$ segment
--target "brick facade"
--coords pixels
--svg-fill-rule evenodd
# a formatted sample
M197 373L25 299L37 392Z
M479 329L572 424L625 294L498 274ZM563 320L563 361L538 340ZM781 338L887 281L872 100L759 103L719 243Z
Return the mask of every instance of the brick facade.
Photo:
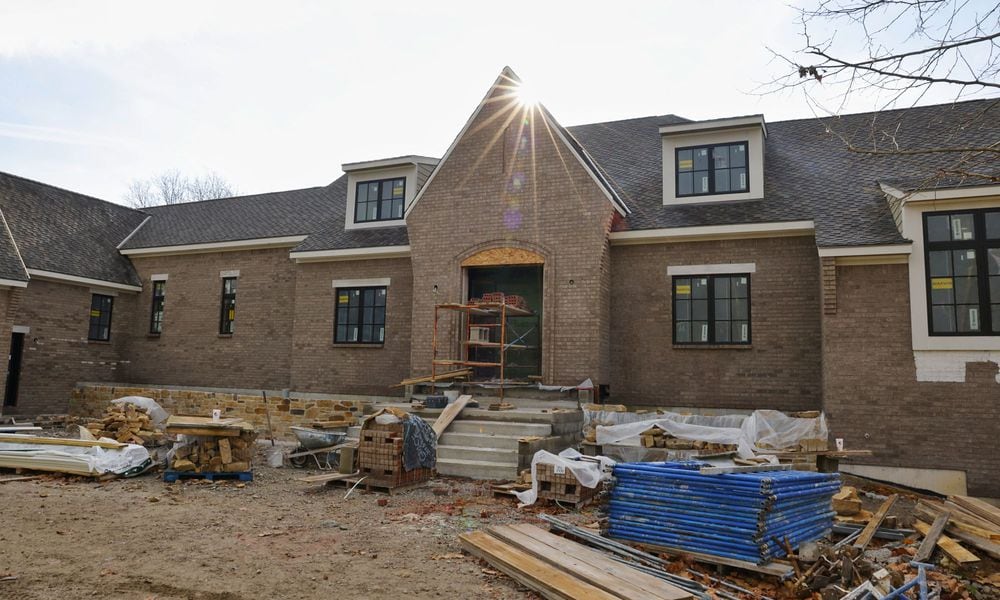
M611 394L616 402L641 405L741 409L770 408L782 410L818 409L821 405L821 367L819 262L813 237L790 237L627 246L614 246L611 253L611 334L612 367ZM751 346L682 347L672 345L672 316L671 283L667 266L755 262L757 271L751 275Z
M412 274L409 258L308 263L299 265L296 283L290 388L302 391L381 395L403 395L403 388L389 388L409 375L412 292ZM385 343L381 345L361 345L333 344L335 296L333 280L367 279L388 278Z
M412 257L413 282L411 369L416 376L430 372L434 304L464 301L464 274L460 262L478 251L500 247L526 248L543 256L542 378L546 383L575 384L589 376L599 383L609 379L606 295L609 233L614 208L604 193L559 138L553 124L536 109L523 107L502 90L496 89L426 187L407 221ZM438 334L456 340L454 331L444 326Z
M864 463L888 466L966 470L970 495L1000 497L996 452L998 448L997 421L1000 416L1000 384L996 381L997 365L992 363L968 364L965 383L917 382L911 338L907 268L905 264L866 266L842 266L837 268L837 313L823 315L823 398L832 437L844 438L847 447L872 449L876 455Z
M291 347L296 278L296 268L288 256L289 248L268 249L155 257L134 257L133 262L143 282L143 292L137 296L136 316L128 333L129 342L126 349L130 364L127 380L135 382L194 386L279 389L288 388L292 356ZM235 331L232 335L219 334L223 271L239 271L237 289ZM149 323L152 300L151 276L167 274L163 329L160 335L149 335Z
M113 302L110 342L88 341L89 317L92 294L91 288L33 279L25 289L8 292L20 296L17 312L9 318L10 324L31 327L25 341L17 406L4 408L5 414L23 414L27 415L65 412L69 395L77 381L114 381L120 379L128 369L128 361L123 352L134 309L134 295L126 292L118 293ZM10 330L5 323L4 334L9 344Z

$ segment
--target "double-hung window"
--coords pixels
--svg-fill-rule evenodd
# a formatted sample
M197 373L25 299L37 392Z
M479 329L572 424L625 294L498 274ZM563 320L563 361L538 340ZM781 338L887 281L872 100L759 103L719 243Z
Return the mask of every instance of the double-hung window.
M927 279L928 315L929 331L931 335L946 336L1000 336L1000 209L958 210L924 214L925 263Z
M359 223L402 219L405 193L405 178L393 178L381 180L361 182L357 184L355 199L355 222Z
M683 148L675 149L676 170L676 197L734 193L743 193L749 191L749 178L747 150L748 144L744 142Z
M237 277L223 277L220 323L220 334L233 334L235 327L236 305Z
M334 343L361 344L384 344L387 288L383 286L371 287L337 288L335 292L336 296Z
M92 297L89 326L88 339L95 341L110 341L110 336L112 311L114 297L95 293Z
M749 344L751 339L750 314L750 274L725 274L727 275L674 276L672 280L673 292L673 344Z
M154 334L162 334L165 300L165 289L166 281L158 280L152 282L152 302L150 320L149 333Z

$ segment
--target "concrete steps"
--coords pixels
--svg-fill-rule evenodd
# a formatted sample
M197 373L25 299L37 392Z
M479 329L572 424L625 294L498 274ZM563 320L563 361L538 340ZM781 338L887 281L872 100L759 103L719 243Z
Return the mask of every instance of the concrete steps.
M517 450L518 446L518 441L523 436L513 435L499 435L472 433L456 433L449 430L443 434L439 440L439 445L472 447L495 448L513 450Z
M495 421L458 419L452 422L447 432L474 434L515 436L522 437L535 436L544 437L552 434L552 425L548 423L532 423L509 421Z
M439 445L437 453L438 461L452 459L474 461L480 461L510 465L517 466L518 458L516 449L492 448L469 446L461 446Z
M519 473L515 455L514 463L459 459L445 459L439 458L437 462L437 470L439 474L481 480L516 480ZM439 457L441 448L439 447Z

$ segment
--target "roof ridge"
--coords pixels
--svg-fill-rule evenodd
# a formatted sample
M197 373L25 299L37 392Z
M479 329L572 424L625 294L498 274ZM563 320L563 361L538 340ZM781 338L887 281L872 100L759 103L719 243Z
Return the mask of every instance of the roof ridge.
M179 206L205 203L226 200L237 200L255 197L289 193L292 192L298 192L310 190L317 190L324 189L333 184L330 184L285 190L278 190L253 194L247 194L235 196L229 196L217 198L211 198L166 204L151 206L145 208L150 209L161 209Z
M680 116L673 113L665 113L667 114L656 115L652 115L637 117L632 117L621 119L588 123L581 123L570 126L564 126L567 128L572 128L597 125L602 125L620 123L628 121L634 121L659 118L671 117L685 121L691 122L692 120Z
M0 176L6 176L49 188L79 196L93 200L132 212L147 214L142 210L125 205L99 198L85 193L79 192L26 177L4 171L0 171Z
M863 115L868 115L909 112L913 110L943 107L982 102L1000 102L1000 97L993 97L989 98L984 98L960 100L949 102L938 103L886 109L882 110L864 111L818 116L805 117L768 122L769 124L784 123L830 119Z

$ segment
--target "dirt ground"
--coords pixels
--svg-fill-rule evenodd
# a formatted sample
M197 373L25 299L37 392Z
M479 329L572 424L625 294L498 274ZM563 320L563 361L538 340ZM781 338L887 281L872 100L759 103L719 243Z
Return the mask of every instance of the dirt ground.
M0 598L15 600L65 600L83 598L159 600L188 599L221 600L293 598L383 598L402 594L409 598L449 598L525 599L538 597L473 558L461 555L457 537L463 531L506 522L532 520L533 512L517 511L513 500L491 498L487 483L437 478L425 487L393 495L354 492L345 500L346 488L302 483L294 479L312 473L307 470L255 467L255 481L240 487L234 482L211 483L195 481L166 484L156 475L99 483L86 479L57 476L0 485L0 577L17 576L14 580L0 581ZM571 521L595 520L594 515L574 514Z

